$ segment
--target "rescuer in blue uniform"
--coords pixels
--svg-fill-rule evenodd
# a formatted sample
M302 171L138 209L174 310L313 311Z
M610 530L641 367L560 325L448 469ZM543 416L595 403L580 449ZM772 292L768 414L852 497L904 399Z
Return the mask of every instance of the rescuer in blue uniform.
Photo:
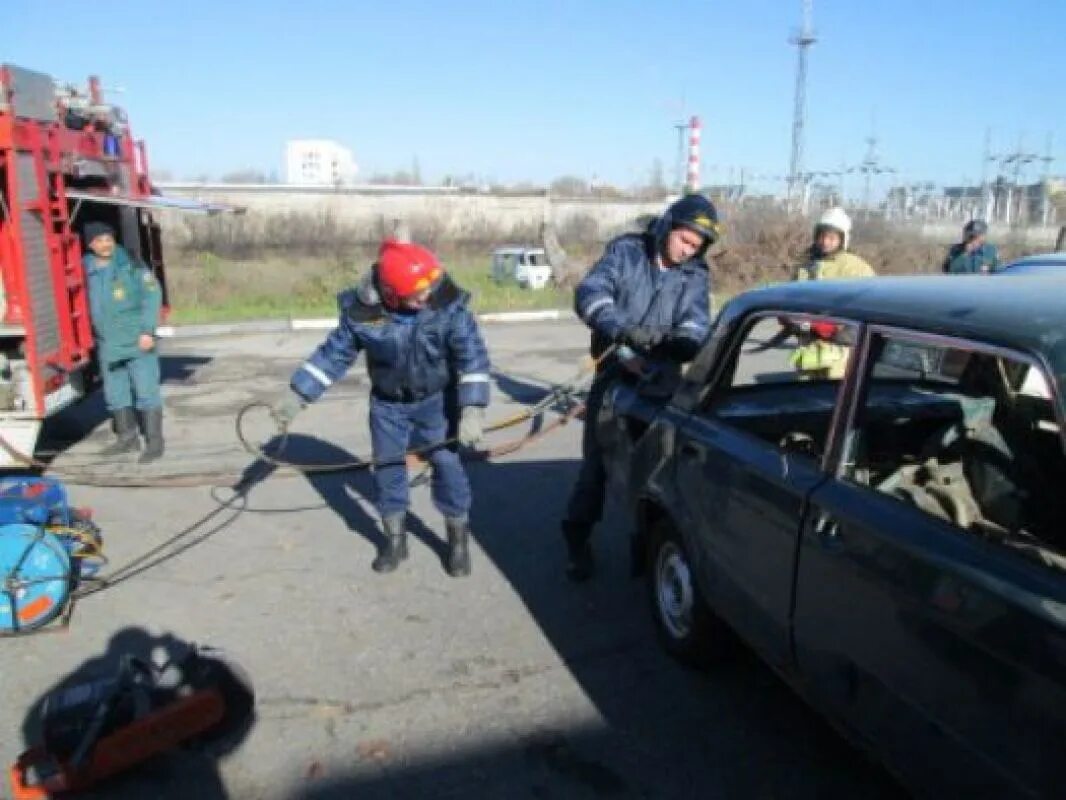
M578 286L575 295L575 311L592 330L591 354L599 359L612 344L618 349L600 363L587 400L582 445L583 460L562 526L568 554L567 575L574 581L588 580L594 571L590 540L591 530L601 518L605 498L606 474L594 426L606 391L613 382L629 374L646 374L651 370L675 370L695 356L709 332L710 292L706 251L719 236L720 226L715 206L701 195L691 194L673 203L644 233L623 235L609 242L602 256Z
M274 406L273 415L283 431L305 405L316 400L352 366L360 351L365 351L371 384L369 421L374 462L391 462L373 469L377 505L385 532L385 544L371 566L378 572L392 572L407 555L406 529L409 489L404 455L408 449L445 440L449 426L445 395L454 388L460 412L458 439L463 446L472 446L482 439L484 411L490 397L490 360L475 319L467 307L470 296L451 281L432 252L418 245L385 240L367 281L340 296L341 313L338 326L293 375L288 393ZM432 498L445 518L449 547L445 566L452 577L468 575L471 567L468 547L471 488L457 451L441 446L428 456L433 468Z
M139 463L147 463L162 457L164 450L162 427L161 373L155 334L162 302L160 285L150 269L131 258L125 249L116 243L113 229L103 222L89 222L82 233L88 250L83 259L87 281L91 320L107 409L113 417L116 441L101 452L107 456L136 451L140 445L135 409L141 413L145 440L145 448Z

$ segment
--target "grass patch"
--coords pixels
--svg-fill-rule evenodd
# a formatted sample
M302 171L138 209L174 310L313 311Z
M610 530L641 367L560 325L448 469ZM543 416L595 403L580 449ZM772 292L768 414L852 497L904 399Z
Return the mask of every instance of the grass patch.
M200 305L185 307L179 305L180 299L171 297L172 309L168 320L169 324L190 324L271 319L329 317L338 315L335 299L325 300L318 302L288 302L283 298L255 297L244 300L229 300L216 305Z
M536 291L523 289L513 284L499 284L491 278L489 271L490 259L485 259L483 263L468 263L449 268L456 282L472 294L472 309L478 313L571 308L573 300L573 291L549 287Z
M328 317L337 315L336 294L355 284L359 278L369 260L340 262L327 259L288 260L277 258L243 261L224 259L208 254L200 254L176 261L168 271L169 297L172 310L169 323L184 324L273 318ZM568 308L572 306L572 291L552 288L535 291L524 290L515 285L500 285L489 276L490 258L486 257L445 260L445 265L456 282L472 294L471 308L478 313Z

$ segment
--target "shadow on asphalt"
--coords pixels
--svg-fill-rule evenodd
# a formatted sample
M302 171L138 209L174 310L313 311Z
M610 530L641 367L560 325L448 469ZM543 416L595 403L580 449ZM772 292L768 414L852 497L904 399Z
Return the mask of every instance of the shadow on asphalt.
M103 391L98 386L82 400L45 420L38 443L38 459L49 464L65 452L92 435L101 424L108 423L108 432L111 430L109 416L104 402ZM166 385L185 384L193 381L198 370L213 360L209 357L178 355L163 355L161 359L161 381L165 399ZM111 440L101 441L101 449Z
M395 764L380 754L364 753L350 775L330 776L293 790L291 797L303 800L354 798L687 798L691 797L890 798L902 795L886 774L855 750L792 693L755 655L743 648L709 673L694 672L677 665L658 650L641 582L629 577L627 527L611 514L595 538L600 573L588 585L574 586L563 578L563 548L556 524L579 464L574 460L475 463L468 466L475 493L473 531L482 551L513 588L595 710L600 723L581 727L548 726L502 742L475 744L450 756L436 755ZM489 567L476 558L474 571ZM490 650L476 656L493 659ZM334 488L323 496L338 496Z
M354 753L351 774L324 776L292 789L288 796L302 800L337 798L444 798L457 797L546 798L612 797L631 798L744 797L830 798L860 796L873 800L900 796L900 790L787 689L754 655L744 650L708 673L687 671L662 654L654 640L643 584L629 577L627 523L611 512L594 537L599 573L591 583L575 587L563 578L563 548L557 525L578 467L577 459L535 460L532 449L518 457L532 459L471 463L468 468L476 499L471 524L480 548L475 550L474 571L495 567L508 582L593 709L595 721L546 726L499 741L478 741L465 734L462 750L394 763L376 752ZM382 540L376 515L371 511L372 485L368 472L309 476L308 482L353 532L367 540L366 570ZM291 435L285 445L284 457L317 464L353 460L356 455L315 437ZM250 510L247 497L275 468L256 461L234 489L246 505L230 504L236 514ZM508 377L504 393L527 404L544 396L546 388ZM440 556L445 545L427 523L412 513L409 527L416 538ZM183 796L225 797L212 763L202 764L204 789ZM188 786L182 757L157 760L149 769L161 770ZM522 680L521 665L505 671L499 690L505 693ZM493 660L492 651L472 655Z
M578 460L470 462L468 470L474 490L473 531L480 548L521 599L528 612L595 709L601 724L581 727L551 726L523 734L513 741L476 743L456 754L392 764L378 753L355 754L362 762L348 775L324 777L292 791L298 800L328 800L332 798L574 798L581 797L684 798L690 797L891 798L902 793L884 772L851 747L796 696L752 653L739 647L736 655L709 673L692 672L671 661L657 647L641 582L629 578L628 525L610 513L594 539L601 573L589 585L575 586L563 578L563 548L557 525L577 471ZM308 481L350 529L376 548L381 541L376 515L367 511L373 492L369 473L312 476ZM312 437L292 436L286 444L286 458L318 463L352 460L352 453ZM498 388L523 405L539 401L549 390L513 377L496 375ZM445 544L413 513L409 517L411 533L440 555ZM474 570L487 569L475 554ZM367 548L367 569L375 551Z
M152 797L162 800L196 797L205 800L225 800L229 797L219 773L219 762L239 749L255 725L256 718L249 679L212 650L203 651L169 632L158 636L138 627L127 627L113 634L104 653L85 661L38 698L29 709L22 724L23 742L28 746L44 741L44 709L82 700L89 693L88 688L95 685L102 698L101 684L117 675L124 659L134 658L145 664L181 666L168 672L169 680L151 693L154 710L188 692L200 689L207 685L220 689L228 708L219 725L209 734L191 738L163 758L155 758L80 793L65 796L84 798L132 799L144 797L146 781L153 787ZM84 711L76 716L51 714L48 737L50 749L61 748L73 752L88 728L92 715ZM114 706L100 735L108 736L135 715L133 700ZM146 703L147 692L138 703ZM87 708L100 707L97 702Z
M366 550L366 561L368 565L385 542L376 513L367 510L372 507L374 495L373 483L369 468L343 472L310 473L304 476L305 480L344 523L349 531L365 539L369 546ZM264 451L271 456L302 464L331 465L359 462L370 453L355 454L330 442L303 434L290 434L283 440L275 439L265 444ZM430 549L443 562L447 549L446 541L439 536L414 512L408 514L408 530L415 540ZM237 494L246 496L252 492L257 484L269 479L278 467L259 459L244 470L244 476L235 489ZM247 510L255 513L254 505Z

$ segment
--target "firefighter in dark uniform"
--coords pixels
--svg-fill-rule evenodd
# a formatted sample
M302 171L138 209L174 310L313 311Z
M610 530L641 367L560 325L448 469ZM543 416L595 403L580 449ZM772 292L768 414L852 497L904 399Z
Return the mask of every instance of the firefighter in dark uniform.
M378 572L392 572L407 555L406 529L409 489L404 456L408 449L443 441L448 435L447 395L454 390L459 412L458 441L471 447L482 439L484 411L490 396L490 367L487 351L475 319L468 308L469 294L453 283L431 251L417 245L386 240L367 279L358 288L341 294L339 325L292 376L288 393L274 406L273 415L283 431L304 406L316 400L351 367L361 350L366 352L371 388L369 421L374 461L391 463L374 469L377 508L382 518L386 543L371 566ZM446 562L447 572L454 577L470 574L468 542L471 487L457 451L441 446L428 455L433 469L432 498L445 518L449 547Z
M146 447L138 461L145 464L160 458L164 451L162 424L163 413L160 386L161 374L155 334L162 303L162 293L158 282L150 269L131 258L125 249L116 243L113 229L103 222L89 222L82 233L89 252L82 258L87 280L91 320L107 408L113 418L116 441L101 452L106 455L116 455L138 450L140 445L136 411L141 413Z
M710 286L705 253L719 236L720 225L716 209L708 199L693 193L673 203L643 234L626 234L608 243L603 255L575 290L575 312L592 330L591 352L598 359L613 343L618 349L600 363L587 400L582 446L583 461L562 526L568 556L567 573L572 580L583 581L593 576L593 561L589 534L602 515L606 486L605 469L594 425L606 391L613 382L631 375L649 374L653 370L679 371L681 364L694 358L709 332Z

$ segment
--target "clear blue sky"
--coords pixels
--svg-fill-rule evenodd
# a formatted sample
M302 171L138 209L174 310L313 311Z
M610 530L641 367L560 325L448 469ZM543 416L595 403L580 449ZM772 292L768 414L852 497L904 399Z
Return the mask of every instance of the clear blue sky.
M672 176L679 109L702 116L705 127L705 181L722 182L738 169L783 175L789 159L795 53L786 40L800 20L800 0L583 0L407 2L323 0L182 0L97 3L78 0L3 0L0 59L78 81L91 72L126 90L118 101L126 107L137 135L147 140L152 165L183 176L240 169L280 170L283 142L294 137L332 137L353 148L363 176L408 167L416 155L428 181L453 173L511 182L575 174L628 185L646 180L655 157ZM1055 133L1053 173L1066 173L1066 107L1061 56L1066 29L1066 2L1054 0L814 0L818 42L811 51L806 168L829 169L861 160L873 124L883 161L909 178L951 182L979 178L985 128L992 127L993 151L1012 149L1024 133L1026 147L1043 153L1047 132Z

